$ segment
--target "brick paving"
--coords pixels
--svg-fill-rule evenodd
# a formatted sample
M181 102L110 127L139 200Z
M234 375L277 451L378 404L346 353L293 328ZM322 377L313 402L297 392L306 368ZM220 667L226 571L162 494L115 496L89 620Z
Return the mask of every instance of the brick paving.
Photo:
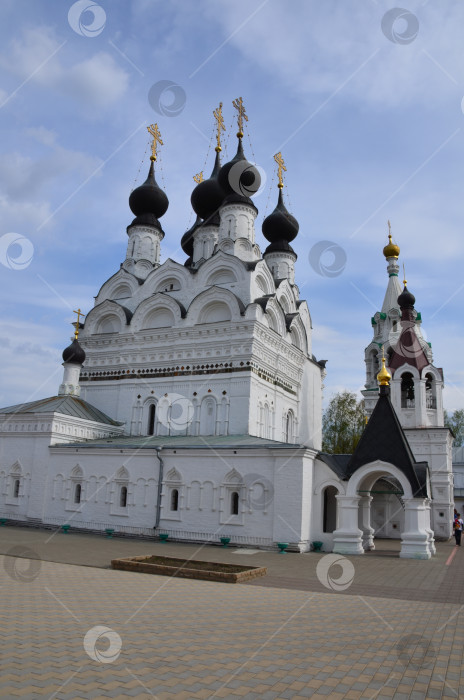
M319 582L321 568L328 560L324 554L235 553L234 548L198 547L191 545L105 538L101 536L59 533L50 540L51 532L9 527L0 528L0 584L0 651L1 657L0 697L64 700L80 698L260 698L267 700L283 698L386 699L463 698L464 601L463 597L464 547L447 566L453 543L439 543L437 557L430 561L400 560L394 556L398 543L380 542L381 551L350 559L354 576L340 593L329 589ZM150 553L268 566L268 577L237 585L177 579L105 569L113 557ZM328 580L338 582L341 569L335 563L328 573Z

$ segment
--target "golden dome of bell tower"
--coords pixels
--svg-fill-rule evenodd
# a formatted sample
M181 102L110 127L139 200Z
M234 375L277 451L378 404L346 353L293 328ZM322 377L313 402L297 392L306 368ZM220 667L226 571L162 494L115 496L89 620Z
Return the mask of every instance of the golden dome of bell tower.
M397 245L392 242L391 227L390 221L388 221L388 226L389 232L388 236L389 242L383 249L383 253L386 259L390 258L394 258L398 259L400 253L400 249L398 245Z

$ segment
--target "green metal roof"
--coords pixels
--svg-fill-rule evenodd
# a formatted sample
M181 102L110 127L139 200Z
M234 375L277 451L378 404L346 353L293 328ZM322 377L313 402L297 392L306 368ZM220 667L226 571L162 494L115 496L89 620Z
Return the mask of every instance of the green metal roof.
M252 448L300 448L305 449L304 445L280 442L248 435L208 436L177 436L117 436L113 438L100 438L58 446L65 447L93 448L148 449L162 448L169 449L206 449L210 448L217 449Z
M120 426L124 424L114 420L84 400L74 396L66 395L52 397L31 402L12 406L0 409L0 415L7 414L18 414L57 413L91 421L107 425Z

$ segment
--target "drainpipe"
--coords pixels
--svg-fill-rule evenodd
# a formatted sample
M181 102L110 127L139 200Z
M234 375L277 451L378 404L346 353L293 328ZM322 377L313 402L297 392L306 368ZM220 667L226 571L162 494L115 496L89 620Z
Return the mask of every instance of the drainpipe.
M154 530L159 529L160 516L161 494L163 477L164 475L164 464L160 454L162 447L155 447L156 455L159 461L159 476L158 481L157 504L156 518L155 521Z

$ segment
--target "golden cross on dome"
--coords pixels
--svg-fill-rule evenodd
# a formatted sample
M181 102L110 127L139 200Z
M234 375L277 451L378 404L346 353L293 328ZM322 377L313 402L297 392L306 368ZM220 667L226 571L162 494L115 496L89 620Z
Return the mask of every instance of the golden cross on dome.
M198 184L199 184L204 180L203 175L203 171L200 171L199 173L193 176L194 181Z
M274 159L278 166L278 177L279 179L278 188L281 189L283 188L283 171L287 171L281 152L278 152L278 153L274 155Z
M80 316L85 317L85 316L80 309L80 308L76 311L72 312L77 314L77 322L74 323L75 327L75 331L74 336L76 341L78 338L80 323Z
M220 141L221 139L221 131L225 131L224 119L222 113L222 107L224 103L220 102L219 107L213 111L213 114L217 124L217 133L216 137L217 141L216 152L220 152L222 150Z
M403 281L405 286L407 285L407 281L405 273L405 265L403 262L403 274L404 278Z
M148 132L153 136L152 150L152 154L150 157L150 161L156 161L156 157L157 149L158 144L164 145L161 137L157 122L147 127Z
M387 221L389 232L389 236L391 236L391 225L390 220Z
M239 130L237 134L239 138L243 137L243 120L248 121L248 116L246 115L242 97L233 100L233 105L235 109L237 109L238 113L237 117L238 123L238 128Z

